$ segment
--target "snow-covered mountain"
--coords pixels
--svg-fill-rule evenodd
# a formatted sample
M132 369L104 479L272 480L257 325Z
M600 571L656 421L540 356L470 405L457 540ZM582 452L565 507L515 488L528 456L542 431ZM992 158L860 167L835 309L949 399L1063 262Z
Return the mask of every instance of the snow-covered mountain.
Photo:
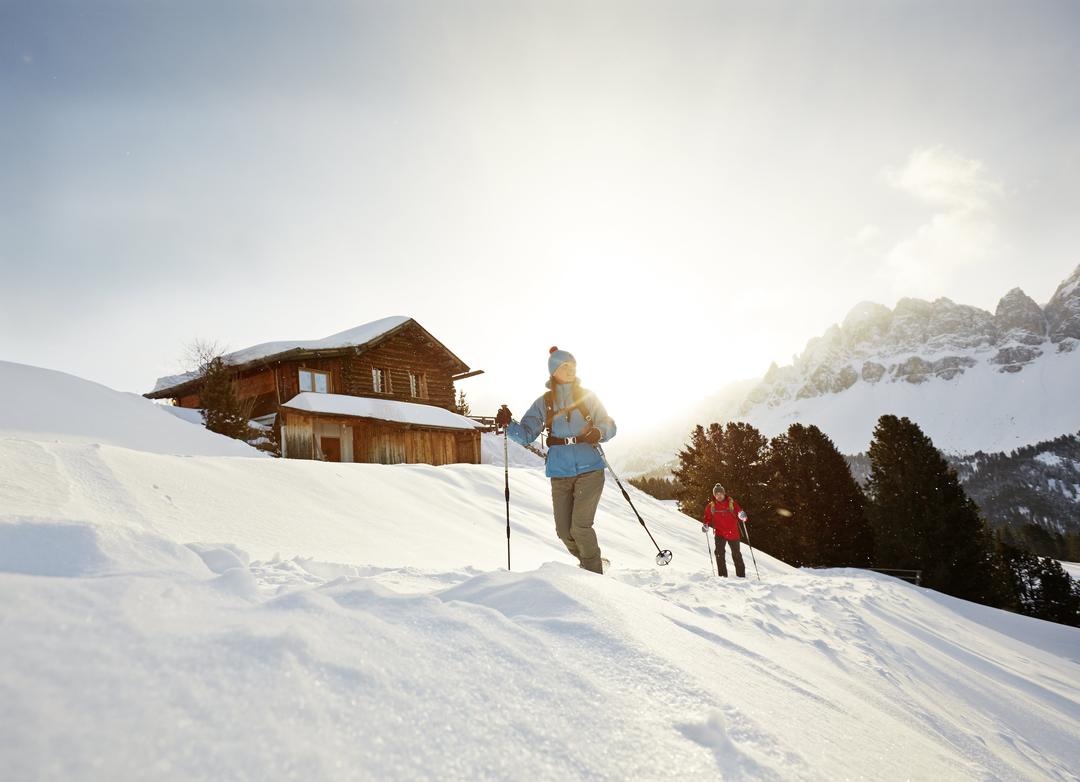
M610 479L597 513L596 531L615 568L603 577L578 570L553 534L549 484L532 453L512 452L510 473L513 572L506 572L503 443L486 434L485 464L448 466L344 464L262 458L249 448L240 455L192 455L188 438L217 436L141 404L115 416L117 398L68 376L20 366L21 400L50 399L68 408L59 418L3 419L0 436L0 759L5 779L62 780L319 779L323 780L832 779L1068 780L1080 765L1080 630L974 605L876 574L852 570L801 572L756 551L760 580L715 580L696 522L630 488L655 537L676 554L670 567L656 568L650 543ZM154 428L156 437L142 440L127 414ZM0 411L12 408L11 386L0 384Z
M907 416L919 424L941 450L957 453L1006 451L1080 431L1080 304L1080 266L1057 289L1050 301L1042 308L1017 287L1001 298L994 313L941 298L932 302L903 298L893 309L867 301L854 307L843 321L812 340L789 367L773 366L739 406L736 417L754 424L770 437L784 431L793 422L816 424L826 432L844 453L865 451L878 418L885 413Z

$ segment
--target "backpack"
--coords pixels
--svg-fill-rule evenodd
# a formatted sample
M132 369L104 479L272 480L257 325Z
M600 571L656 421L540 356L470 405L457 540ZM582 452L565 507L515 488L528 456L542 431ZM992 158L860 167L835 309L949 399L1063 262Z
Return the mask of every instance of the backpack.
M734 499L729 495L727 498L728 504L728 508L729 512L734 512ZM709 506L710 514L715 517L716 508L716 504L715 500L711 500Z
M560 415L564 415L568 424L572 411L579 408L585 420L586 428L592 424L593 417L586 404L592 396L592 392L581 387L579 382L575 380L572 387L573 404L559 411ZM554 406L555 389L550 389L543 394L545 406L545 424L544 431L545 439L551 437L551 426L555 415Z

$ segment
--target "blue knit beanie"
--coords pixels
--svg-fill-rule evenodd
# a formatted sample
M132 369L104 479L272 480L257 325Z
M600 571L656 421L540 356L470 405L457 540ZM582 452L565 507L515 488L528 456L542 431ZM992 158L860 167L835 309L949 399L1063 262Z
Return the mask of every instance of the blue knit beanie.
M563 364L568 362L572 362L576 363L576 359L569 351L561 350L556 346L552 346L549 351L548 367L549 375L554 375L555 371Z

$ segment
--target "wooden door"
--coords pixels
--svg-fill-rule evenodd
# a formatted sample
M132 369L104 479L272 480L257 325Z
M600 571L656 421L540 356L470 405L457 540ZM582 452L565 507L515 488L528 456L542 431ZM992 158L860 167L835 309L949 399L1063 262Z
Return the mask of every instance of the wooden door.
M341 442L340 438L334 437L320 437L320 446L326 461L337 462L341 462Z

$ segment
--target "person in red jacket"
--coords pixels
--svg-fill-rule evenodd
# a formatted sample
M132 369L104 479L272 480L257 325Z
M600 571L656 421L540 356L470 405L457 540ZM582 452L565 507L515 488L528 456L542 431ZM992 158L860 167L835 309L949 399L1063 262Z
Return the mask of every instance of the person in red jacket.
M725 540L731 550L737 577L745 578L745 566L740 550L740 536L738 521L747 522L747 515L733 498L727 495L725 488L719 482L713 486L713 500L707 504L704 514L702 530L707 532L711 526L715 536L715 552L719 575L723 577L728 577L724 547Z

